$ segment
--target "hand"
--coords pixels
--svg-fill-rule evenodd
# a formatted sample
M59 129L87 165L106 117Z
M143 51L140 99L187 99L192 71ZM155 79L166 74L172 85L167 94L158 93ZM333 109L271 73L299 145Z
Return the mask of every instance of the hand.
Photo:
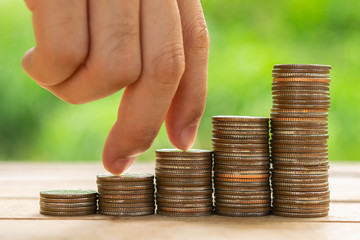
M194 143L199 122L204 111L206 97L209 38L200 0L51 0L26 0L27 5L33 14L34 31L37 45L25 54L22 63L24 71L42 87L47 89L62 100L74 104L81 104L108 96L126 87L118 111L118 118L111 130L104 147L103 162L105 168L116 175L123 172L146 150L151 146L164 120L170 141L175 147L185 150L190 148Z

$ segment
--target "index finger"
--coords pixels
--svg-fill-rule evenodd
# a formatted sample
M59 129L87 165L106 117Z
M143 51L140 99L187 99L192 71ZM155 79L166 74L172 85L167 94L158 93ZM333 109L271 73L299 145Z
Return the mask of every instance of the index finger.
M143 0L141 3L141 44L143 56L143 71L141 76L137 82L127 87L123 95L118 114L118 119L111 130L104 147L103 158L103 162L106 169L115 174L119 174L125 170L135 161L138 156L150 147L160 128L164 120L178 86L181 77L184 71L184 54L181 25L178 6L176 0L155 0L151 1Z

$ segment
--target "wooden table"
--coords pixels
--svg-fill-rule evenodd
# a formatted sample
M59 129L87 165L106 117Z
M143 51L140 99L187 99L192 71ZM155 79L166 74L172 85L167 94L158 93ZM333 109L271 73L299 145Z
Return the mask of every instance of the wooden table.
M331 163L330 178L331 198L330 213L328 217L307 219L288 218L273 216L246 218L225 217L215 215L206 217L182 218L160 216L156 215L140 217L113 217L98 215L79 217L47 217L39 214L39 190L65 188L73 189L78 188L96 189L96 174L104 172L101 163L34 163L6 162L0 164L0 239L37 239L129 239L133 240L142 239L197 239L251 239L287 239L292 240L303 239L360 239L360 163ZM154 172L154 163L141 164L137 162L131 171Z

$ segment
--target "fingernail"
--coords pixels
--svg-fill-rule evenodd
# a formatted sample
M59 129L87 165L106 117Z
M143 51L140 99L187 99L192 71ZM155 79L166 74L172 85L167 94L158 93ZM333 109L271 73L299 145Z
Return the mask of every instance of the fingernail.
M194 142L195 142L198 125L199 124L194 124L189 126L184 129L183 130L180 135L180 144L179 148L184 151L189 149L193 146Z
M129 170L133 163L136 159L137 158L126 158L124 159L118 159L113 162L110 168L108 171L115 175L119 175Z

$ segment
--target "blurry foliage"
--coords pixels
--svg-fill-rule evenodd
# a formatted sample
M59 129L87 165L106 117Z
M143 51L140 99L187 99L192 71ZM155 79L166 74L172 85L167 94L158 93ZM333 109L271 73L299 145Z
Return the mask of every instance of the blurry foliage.
M360 82L357 78L360 74L360 14L360 1L321 0L317 1L264 1L202 0L211 39L211 46L209 68L208 98L207 105L199 130L195 148L211 148L211 115L222 114L269 116L271 105L271 69L274 64L283 63L315 63L332 65L331 102L329 121L329 160L360 160L360 152L357 148L360 144L360 106ZM64 103L45 90L39 87L22 72L20 61L25 51L35 45L32 29L31 16L22 0L0 0L0 160L7 160L65 161L80 160L100 160L104 142L111 127L116 118L117 108L121 98L121 92L107 98L84 105L76 106ZM155 148L171 147L163 127L153 146L140 159L153 161Z

